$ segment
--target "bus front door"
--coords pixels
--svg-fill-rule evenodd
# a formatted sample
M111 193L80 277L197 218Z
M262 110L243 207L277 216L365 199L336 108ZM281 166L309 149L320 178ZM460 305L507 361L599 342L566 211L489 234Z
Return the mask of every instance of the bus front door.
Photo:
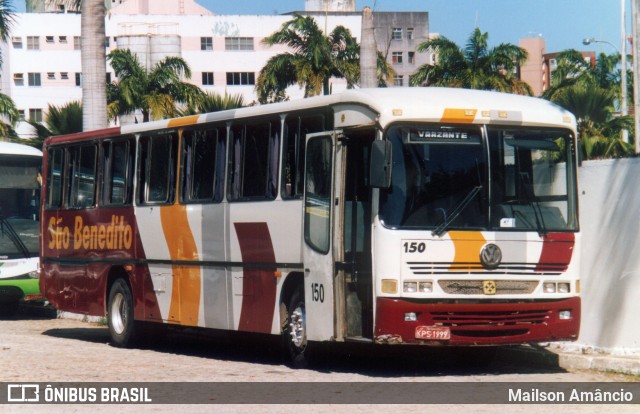
M335 212L334 199L336 192L334 178L335 148L335 133L322 133L308 134L306 138L304 212L303 239L304 287L304 297L306 318L306 332L308 340L325 341L334 337L334 294L333 290L335 262L334 253L334 232Z

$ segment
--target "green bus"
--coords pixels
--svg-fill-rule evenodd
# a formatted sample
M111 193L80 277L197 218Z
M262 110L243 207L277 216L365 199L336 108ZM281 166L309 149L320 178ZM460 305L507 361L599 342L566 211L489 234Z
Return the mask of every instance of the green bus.
M7 142L0 142L0 317L11 317L16 313L21 301L42 300L43 296L39 289L39 202L40 198L42 151L29 146Z

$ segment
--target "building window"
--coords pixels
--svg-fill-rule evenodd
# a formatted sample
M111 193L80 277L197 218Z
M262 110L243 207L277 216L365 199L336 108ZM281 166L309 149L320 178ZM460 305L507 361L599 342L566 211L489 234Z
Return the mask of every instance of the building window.
M54 36L46 36L45 39L46 43L55 43L54 38Z
M12 43L13 47L17 49L21 49L23 48L22 39L21 37L12 37Z
M255 85L255 73L251 72L227 72L226 77L227 75L227 85Z
M201 50L204 51L212 51L213 49L213 42L212 37L202 37L200 38L201 46Z
M111 84L112 82L112 76L111 72L107 72L106 75L106 82L107 84Z
M407 28L407 39L409 40L413 40L414 38L414 28Z
M59 43L66 44L67 42L67 36L59 36Z
M402 40L402 28L393 28L392 31L392 40Z
M25 110L23 109L19 109L18 112L19 116L19 120L21 121L25 121L26 120L25 115Z
M408 63L411 64L415 64L415 52L408 52Z
M50 80L55 80L55 72L47 72L47 79Z
M41 74L39 73L28 73L28 86L41 86Z
M225 50L229 51L232 50L254 50L254 39L251 37L225 37Z
M109 48L110 46L110 37L106 36L108 37L105 37L104 42L104 46L105 48Z
M16 86L23 86L24 84L24 74L22 73L14 73L13 78Z
M74 36L74 50L81 50L81 37L79 36Z
M68 74L68 72L62 72L61 71L60 76L62 80L67 80L69 79Z
M82 73L75 73L75 85L79 87L83 86L82 85Z
M398 86L399 87L404 86L404 77L402 76L395 76L394 79L394 86Z
M214 73L212 72L203 72L202 75L202 85L207 85L209 86L214 85Z
M43 112L41 108L35 108L33 109L29 109L29 120L32 122L43 122Z
M403 59L402 52L392 52L392 63L395 65L399 65L403 63Z
M28 36L27 39L27 49L30 50L38 50L39 48L39 37L37 36Z

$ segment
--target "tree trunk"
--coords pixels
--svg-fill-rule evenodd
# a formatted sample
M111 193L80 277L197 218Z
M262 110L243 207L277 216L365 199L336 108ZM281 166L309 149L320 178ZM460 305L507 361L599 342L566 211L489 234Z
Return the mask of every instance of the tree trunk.
M360 47L360 88L374 88L378 86L377 73L377 49L375 39L373 14L371 9L368 7L364 7L362 14L362 29Z
M107 128L106 67L105 34L105 7L104 0L83 0L81 7L81 54L82 76L83 130L85 131L103 128Z

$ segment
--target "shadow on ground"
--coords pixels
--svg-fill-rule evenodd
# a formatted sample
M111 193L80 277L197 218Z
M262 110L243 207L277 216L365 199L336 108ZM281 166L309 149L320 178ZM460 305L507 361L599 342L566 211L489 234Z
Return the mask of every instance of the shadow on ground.
M522 373L556 373L565 372L560 366L557 355L542 348L526 346L487 348L469 348L410 346L385 346L359 343L319 344L313 343L310 362L307 369L328 373L336 372L351 373L380 378L443 376L488 375ZM138 348L160 353L167 353L219 360L243 362L279 366L285 363L281 350L281 341L279 337L253 334L195 329L157 331L148 336L146 343ZM108 327L93 324L82 328L64 328L46 330L43 335L94 343L109 343Z

